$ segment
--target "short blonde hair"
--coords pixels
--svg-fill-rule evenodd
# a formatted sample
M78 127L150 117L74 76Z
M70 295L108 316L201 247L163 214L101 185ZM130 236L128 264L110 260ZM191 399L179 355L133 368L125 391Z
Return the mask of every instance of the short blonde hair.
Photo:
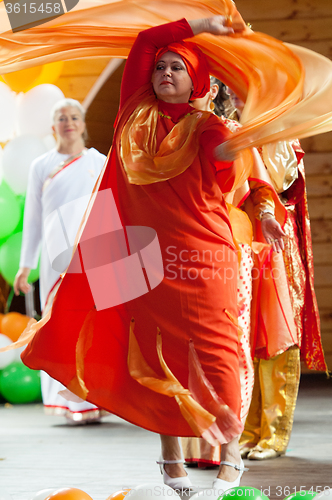
M54 124L55 114L60 110L65 107L74 107L78 109L83 119L84 122L85 120L85 110L79 101L76 100L71 98L65 98L56 102L56 104L52 107L51 114L52 121Z
M52 122L54 125L55 116L58 111L65 107L74 107L79 110L80 113L84 122L85 122L85 110L79 101L76 100L71 98L65 98L56 102L56 104L52 107L51 112L51 116ZM86 128L85 129L82 135L82 138L85 144L88 138L88 134Z

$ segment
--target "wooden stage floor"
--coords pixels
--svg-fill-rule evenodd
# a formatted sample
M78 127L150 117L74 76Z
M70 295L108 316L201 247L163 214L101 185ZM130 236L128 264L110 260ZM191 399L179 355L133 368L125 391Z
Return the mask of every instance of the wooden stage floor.
M111 415L103 419L103 423L83 426L68 426L62 417L44 416L42 404L6 406L0 404L0 500L31 500L41 489L52 488L76 487L89 494L93 500L106 500L112 493L125 487L131 488L142 483L162 483L160 472L155 462L159 456L159 439L157 435L148 432ZM262 462L245 460L250 470L243 475L242 484L260 489L272 500L282 499L301 488L319 490L327 486L332 487L332 380L327 380L325 375L302 375L293 431L286 456ZM199 490L210 488L217 471L188 469L192 482Z

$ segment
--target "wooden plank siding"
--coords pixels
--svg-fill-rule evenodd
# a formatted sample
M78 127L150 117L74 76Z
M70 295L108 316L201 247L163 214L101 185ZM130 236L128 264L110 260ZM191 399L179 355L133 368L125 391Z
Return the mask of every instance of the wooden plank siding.
M105 58L101 58L78 60L64 62L64 66L61 75L55 83L63 92L66 97L76 99L82 102L97 79L109 62L110 58Z
M321 319L323 344L329 369L332 369L332 133L327 133L304 139L300 142L306 154L304 159L307 181L308 203L312 229L313 250L315 267L315 286ZM254 30L266 33L283 41L299 45L315 51L332 60L332 0L326 0L271 0L237 0L236 4L245 21L251 23Z
M260 0L237 0L236 5L244 19L248 22L267 20L303 19L322 18L331 16L331 4L330 0L279 0L276 2L273 0L267 0L263 2ZM256 29L255 25L252 29Z
M113 135L113 127L116 117L119 105L120 87L122 75L125 63L123 62L119 67L106 82L97 94L95 98L88 109L86 119L89 136L88 147L94 147L106 155L108 154L112 141Z
M97 95L93 102L88 109L86 117L88 136L87 143L87 147L93 147L107 155L111 145L113 134L113 126L117 113L119 101L119 94L120 84L124 63L107 81ZM62 90L65 96L76 99L82 103L98 78L109 62L110 58L101 57L101 58L66 61L61 75L55 84Z

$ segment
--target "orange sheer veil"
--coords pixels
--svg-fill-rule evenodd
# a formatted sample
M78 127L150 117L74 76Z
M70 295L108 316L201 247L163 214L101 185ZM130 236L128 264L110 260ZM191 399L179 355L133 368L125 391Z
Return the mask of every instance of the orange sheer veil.
M210 72L231 87L246 104L241 118L242 128L227 143L228 150L236 152L282 139L302 138L332 130L332 61L307 49L284 43L262 33L256 33L246 27L232 36L216 36L204 33L192 39L202 50L208 59ZM102 56L126 58L139 31L184 17L189 20L216 15L226 15L235 28L245 26L232 0L205 0L204 4L199 0L169 0L166 4L156 0L94 0L80 0L73 10L45 24L15 33L11 31L4 4L0 2L0 74L6 73L55 61ZM237 180L237 186L244 182L248 172Z

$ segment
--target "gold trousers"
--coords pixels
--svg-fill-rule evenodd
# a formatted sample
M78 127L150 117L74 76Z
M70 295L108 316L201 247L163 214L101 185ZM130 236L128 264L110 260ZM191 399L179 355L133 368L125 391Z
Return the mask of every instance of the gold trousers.
M248 447L253 448L272 449L280 453L285 453L291 434L300 378L300 353L298 347L294 346L283 353L267 360L255 358L254 364L255 370L253 394L243 433L240 439L240 448Z

